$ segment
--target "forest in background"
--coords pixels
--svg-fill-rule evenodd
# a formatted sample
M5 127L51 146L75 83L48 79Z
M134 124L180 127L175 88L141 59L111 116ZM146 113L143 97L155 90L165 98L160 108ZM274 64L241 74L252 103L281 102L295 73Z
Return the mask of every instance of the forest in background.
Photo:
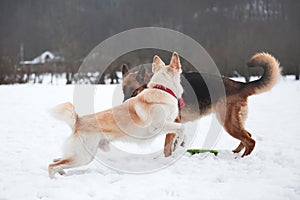
M164 27L179 31L191 37L200 43L212 57L223 75L233 76L236 72L243 75L254 73L247 70L245 63L256 52L265 51L270 53L280 60L284 74L299 74L300 56L300 1L294 0L228 0L224 1L216 0L168 0L160 1L138 0L111 0L107 1L93 0L5 0L0 2L0 83L5 83L8 74L14 74L21 60L30 60L47 50L54 52L63 57L65 62L60 71L71 69L76 71L82 61L93 48L101 42L109 37L126 30L139 27ZM135 64L146 62L136 54L131 54L135 56L126 61L130 68ZM120 69L121 63L117 62L112 68ZM20 47L24 48L21 54Z

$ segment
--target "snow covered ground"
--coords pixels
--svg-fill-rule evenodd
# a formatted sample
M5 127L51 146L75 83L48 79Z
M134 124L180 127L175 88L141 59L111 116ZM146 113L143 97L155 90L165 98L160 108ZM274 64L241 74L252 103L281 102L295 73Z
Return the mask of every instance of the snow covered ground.
M150 199L240 199L300 199L300 122L300 83L288 77L282 79L271 91L258 95L249 98L249 114L246 126L257 142L254 150L250 156L243 158L238 158L229 151L238 145L238 141L234 139L223 131L221 136L215 148L220 150L220 154L216 156L210 154L203 158L199 155L191 156L187 153L171 166L151 173L137 174L132 174L117 172L96 161L86 166L68 170L66 176L59 176L52 180L48 177L47 167L51 160L61 154L61 146L70 133L69 128L63 123L52 118L47 111L56 104L68 101L73 101L73 86L27 85L0 86L0 143L1 147L0 156L0 200L11 200L20 199L24 200L43 199L96 199L115 200ZM96 93L95 110L100 110L111 106L111 96L117 86L99 86ZM201 119L199 123L200 130L198 135L191 147L201 147L202 139L211 117L211 115ZM160 157L153 162L163 162L164 158ZM130 159L126 161L135 164L134 159Z

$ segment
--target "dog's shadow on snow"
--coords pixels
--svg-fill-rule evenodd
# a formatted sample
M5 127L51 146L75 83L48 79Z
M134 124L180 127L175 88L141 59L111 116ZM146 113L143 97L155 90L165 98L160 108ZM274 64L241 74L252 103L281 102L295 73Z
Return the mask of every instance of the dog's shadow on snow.
M184 156L189 157L197 158L206 160L204 159L210 158L224 160L234 160L241 159L241 157L242 153L233 153L232 151L228 150L218 150L218 154L216 155L215 155L212 153L203 153L191 155L190 153L186 152ZM70 169L66 171L66 174L62 175L66 177L73 176L81 175L94 174L103 175L105 176L109 174L117 174L119 175L123 173L115 171L114 170L106 169L86 168L84 169ZM153 159L158 161L158 162L165 159L163 156L158 156L160 157L153 158ZM167 158L169 159L173 158L171 157L172 158Z
M100 172L96 170L86 169L72 169L74 170L70 170L66 171L66 174L62 175L67 177L68 176L80 175L89 174L96 173L100 173Z
M62 175L67 177L70 176L79 175L96 174L105 176L109 174L120 174L119 172L107 169L103 169L90 168L86 169L70 169L66 171L66 174Z
M186 156L192 157L196 157L202 159L212 158L216 159L227 160L232 160L241 159L242 153L233 153L232 151L228 150L218 150L218 154L216 155L215 155L212 153L207 152L203 153L199 153L191 155L190 153L186 153Z

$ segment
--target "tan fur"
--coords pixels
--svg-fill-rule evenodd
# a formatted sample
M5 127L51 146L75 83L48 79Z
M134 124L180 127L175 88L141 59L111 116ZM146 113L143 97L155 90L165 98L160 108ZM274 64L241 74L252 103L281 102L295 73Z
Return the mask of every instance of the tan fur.
M257 87L256 82L251 82L249 83L251 88L248 89L248 95L256 94L264 92L269 90L275 85L277 81L279 76L281 75L281 71L280 64L272 55L262 52L264 53L258 53L253 56L247 64L253 67L256 66L260 66L264 68L264 71L263 78L267 80L267 82L259 87Z
M155 89L145 90L142 94L130 99L119 106L115 107L116 108L106 110L98 113L84 116L78 118L77 122L74 126L78 132L83 132L86 134L92 134L101 132L117 138L126 135L119 127L121 125L126 125L129 121L128 117L130 117L133 123L139 126L145 127L149 125L149 120L147 117L146 119L136 113L136 107L137 105L143 108L144 113L150 113L152 108L153 108L153 104L164 105L169 105L171 101L176 104L176 100L162 91ZM176 109L178 108L174 107L175 119L177 115ZM115 121L117 116L118 122Z
M71 103L67 102L68 103L61 104L57 106L51 110L51 113L53 116L54 117L67 122L68 125L72 128L78 117L78 116L75 111L73 105Z

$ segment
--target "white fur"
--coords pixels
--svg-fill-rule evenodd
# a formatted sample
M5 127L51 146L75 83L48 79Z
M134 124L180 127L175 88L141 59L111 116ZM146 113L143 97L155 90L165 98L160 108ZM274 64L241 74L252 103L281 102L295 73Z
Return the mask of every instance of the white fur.
M180 98L182 96L183 90L183 89L180 83L180 73L182 72L177 72L177 71L173 69L172 71L168 70L166 66L162 66L160 70L156 73L153 76L149 82L148 85L149 88L153 88L153 86L158 85L162 85L167 88L171 89L175 94L177 98Z

